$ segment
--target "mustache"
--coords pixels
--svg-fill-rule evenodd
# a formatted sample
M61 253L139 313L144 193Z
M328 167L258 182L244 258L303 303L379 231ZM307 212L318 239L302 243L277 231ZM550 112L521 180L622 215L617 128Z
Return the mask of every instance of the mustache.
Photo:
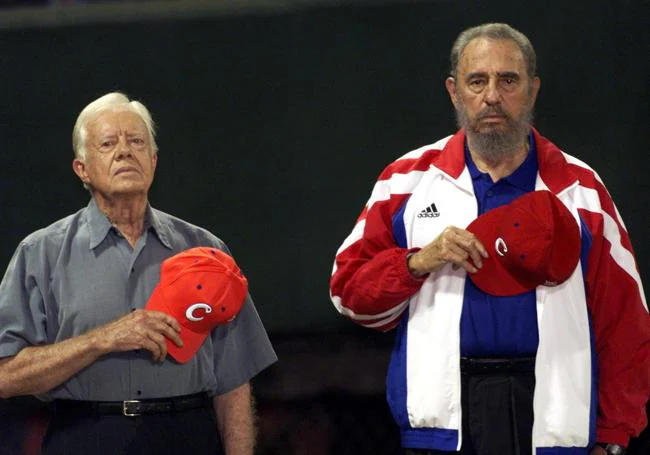
M497 115L502 116L508 119L512 118L504 111L500 105L496 105L494 106L488 107L479 112L474 119L477 121L487 117Z

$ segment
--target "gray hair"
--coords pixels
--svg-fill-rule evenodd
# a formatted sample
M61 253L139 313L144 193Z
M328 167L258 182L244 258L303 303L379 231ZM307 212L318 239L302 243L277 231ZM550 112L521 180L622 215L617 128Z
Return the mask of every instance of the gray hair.
M149 139L152 146L152 152L157 154L158 148L155 139L155 125L148 109L141 103L137 101L131 101L125 94L118 92L113 92L102 96L89 104L82 110L77 119L73 129L72 141L75 158L80 160L84 160L86 156L87 123L103 111L129 111L133 112L139 116L145 124L149 135Z
M471 41L477 38L487 38L493 40L508 40L513 42L518 46L522 53L525 63L529 79L531 79L536 76L536 53L529 39L522 33L505 23L488 23L464 30L455 41L452 47L450 57L451 66L450 71L450 75L455 78L457 77L458 64L465 48Z

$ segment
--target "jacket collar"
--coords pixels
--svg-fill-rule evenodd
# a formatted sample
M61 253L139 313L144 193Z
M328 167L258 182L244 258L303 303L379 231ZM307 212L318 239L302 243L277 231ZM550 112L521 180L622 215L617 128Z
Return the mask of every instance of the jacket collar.
M536 129L532 128L538 160L538 182L535 189L547 188L556 195L577 183L578 178L567 161L562 151L549 140L541 135ZM449 139L440 154L436 155L432 163L437 168L445 174L461 188L468 192L473 193L473 187L470 173L466 165L464 148L465 144L465 137L464 129L461 129Z

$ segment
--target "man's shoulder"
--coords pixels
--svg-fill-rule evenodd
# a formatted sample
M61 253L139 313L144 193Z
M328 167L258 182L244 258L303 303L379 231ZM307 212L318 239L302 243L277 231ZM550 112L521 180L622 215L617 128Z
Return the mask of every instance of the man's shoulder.
M393 162L398 162L402 160L417 160L429 157L433 157L439 155L444 150L450 139L454 138L454 135L449 135L445 137L427 145L423 145L417 148L406 153Z
M432 143L421 146L404 154L386 166L380 175L379 180L388 180L397 174L405 175L414 174L420 174L425 171L434 170L442 171L457 178L464 168L464 134L462 130L454 134L447 136Z
M540 164L540 173L543 179L549 183L563 176L565 182L576 182L581 186L593 189L595 184L604 185L604 184L598 173L587 163L576 156L569 153L562 149L546 138L537 133L538 141L538 157Z
M392 162L389 166L407 161L415 162L413 161L431 160L442 153L450 139L455 136L452 134L429 144L420 146L404 154Z
M61 243L67 232L69 232L70 228L78 224L83 215L85 208L83 208L78 211L62 218L52 223L29 234L21 241L21 245L29 249L45 245L46 244L54 244Z

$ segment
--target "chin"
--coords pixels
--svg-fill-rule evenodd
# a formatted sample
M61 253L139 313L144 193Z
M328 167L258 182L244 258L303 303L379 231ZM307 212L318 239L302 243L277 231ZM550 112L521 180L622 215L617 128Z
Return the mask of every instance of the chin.
M473 130L474 134L481 135L488 135L501 134L505 132L505 128L493 127L487 127L483 126L483 127L474 128Z
M140 193L144 193L146 194L148 190L148 186L144 184L129 184L125 185L117 185L112 189L112 193L118 195L135 195Z

